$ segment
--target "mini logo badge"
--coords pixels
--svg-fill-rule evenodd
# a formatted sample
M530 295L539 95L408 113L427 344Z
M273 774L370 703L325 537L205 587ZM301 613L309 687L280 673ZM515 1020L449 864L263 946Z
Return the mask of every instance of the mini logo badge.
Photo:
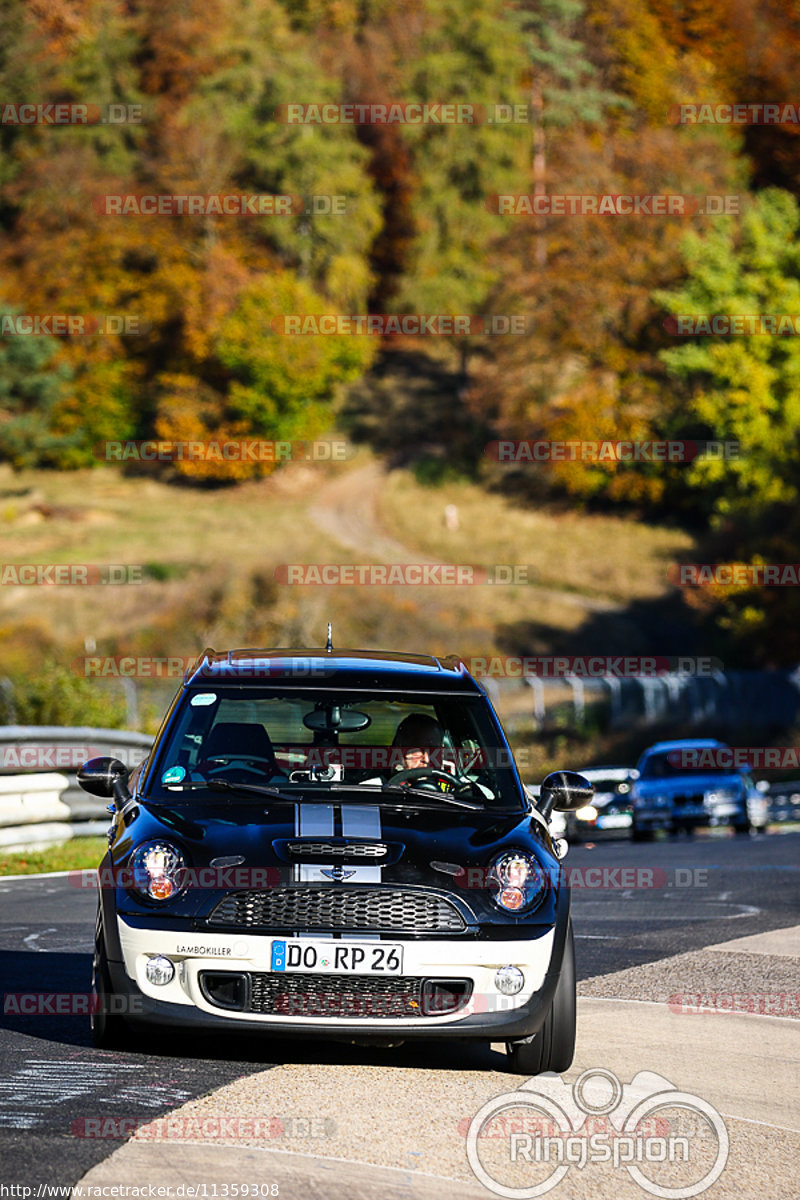
M321 869L321 874L334 881L339 882L346 880L356 873L355 869L347 869L338 864L331 868Z

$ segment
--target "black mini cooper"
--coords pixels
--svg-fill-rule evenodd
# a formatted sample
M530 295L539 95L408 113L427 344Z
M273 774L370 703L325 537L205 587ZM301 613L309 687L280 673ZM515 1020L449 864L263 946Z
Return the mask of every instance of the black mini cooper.
M87 792L113 800L108 852L101 865L94 970L93 1036L98 1045L121 1044L132 1021L202 1029L223 1028L396 1044L408 1038L474 1038L507 1044L511 1069L526 1074L565 1070L572 1061L575 1031L575 968L569 892L558 862L567 845L551 840L548 821L552 809L572 810L589 802L593 788L579 775L559 771L546 778L533 808L488 696L459 659L354 651L246 650L221 654L208 650L198 659L170 707L149 757L131 773L116 759L87 761L78 776Z

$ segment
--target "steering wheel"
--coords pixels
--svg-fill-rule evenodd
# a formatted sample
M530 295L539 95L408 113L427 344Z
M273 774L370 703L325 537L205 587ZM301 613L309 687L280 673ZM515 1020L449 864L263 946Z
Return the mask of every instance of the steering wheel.
M464 783L460 782L448 773L431 767L420 767L401 770L394 773L390 778L388 782L390 786L410 786L418 782L427 781L434 785L431 790L449 793L462 793L466 790L471 790L471 782Z

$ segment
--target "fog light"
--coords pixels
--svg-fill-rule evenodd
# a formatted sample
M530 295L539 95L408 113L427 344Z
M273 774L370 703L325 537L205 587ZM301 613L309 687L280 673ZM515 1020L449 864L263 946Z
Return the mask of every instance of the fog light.
M146 965L145 972L147 980L152 984L158 986L162 986L171 982L175 974L175 968L173 963L166 957L160 955L150 958Z
M518 993L524 987L524 976L521 970L513 966L509 965L497 970L495 978L495 985L498 991L505 995L513 995Z

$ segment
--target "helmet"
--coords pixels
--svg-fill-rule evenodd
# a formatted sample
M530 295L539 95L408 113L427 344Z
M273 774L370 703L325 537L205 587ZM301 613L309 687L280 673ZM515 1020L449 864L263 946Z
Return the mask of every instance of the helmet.
M392 746L399 748L424 748L442 747L444 740L443 731L439 723L433 718L423 713L412 713L403 719L396 730Z

